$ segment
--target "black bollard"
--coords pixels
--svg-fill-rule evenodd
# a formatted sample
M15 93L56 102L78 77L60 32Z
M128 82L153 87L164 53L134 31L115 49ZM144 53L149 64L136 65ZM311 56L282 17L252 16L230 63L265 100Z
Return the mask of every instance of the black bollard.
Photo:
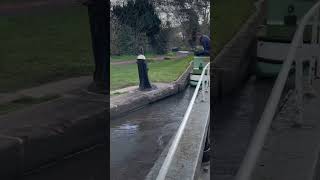
M109 38L108 27L109 19L108 14L109 16L108 9L110 5L109 1L101 0L88 0L83 3L88 7L88 15L89 17L93 52L95 65L95 69L93 77L93 83L89 86L88 90L93 92L107 94L108 92L108 75L107 71L109 62L108 63L110 45L109 44Z
M138 70L139 76L139 82L140 80L139 86L139 90L145 91L147 90L151 90L152 88L152 87L149 80L148 75L148 68L145 60L145 56L143 55L139 55L137 59Z

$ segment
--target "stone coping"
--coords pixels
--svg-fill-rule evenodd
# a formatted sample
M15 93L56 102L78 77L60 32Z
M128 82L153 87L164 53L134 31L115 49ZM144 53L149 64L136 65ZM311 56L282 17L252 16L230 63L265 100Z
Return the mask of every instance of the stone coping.
M122 90L120 95L110 97L110 115L111 119L122 115L140 108L146 105L157 101L178 93L185 89L189 82L189 75L192 69L191 63L181 76L175 81L171 83L153 83L157 87L150 91L139 91L137 87L133 87ZM120 90L117 91L120 92Z

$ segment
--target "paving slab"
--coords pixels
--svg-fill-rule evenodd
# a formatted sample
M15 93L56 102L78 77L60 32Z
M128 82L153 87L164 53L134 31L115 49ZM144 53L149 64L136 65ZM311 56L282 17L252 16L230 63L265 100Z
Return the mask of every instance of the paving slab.
M83 76L79 77L71 78L53 82L51 82L38 86L26 89L21 90L14 93L1 93L0 96L0 104L8 103L9 102L18 99L22 97L27 96L35 98L38 98L49 95L59 95L72 91L82 88L82 89L86 89L88 85L92 82L92 77L90 76Z
M19 148L23 150L23 171L27 171L44 165L49 162L62 157L70 153L76 152L92 145L99 143L105 142L107 137L106 131L107 125L107 112L108 106L106 102L107 97L103 95L93 95L88 94L81 96L84 92L79 91L77 95L71 96L67 96L48 102L35 105L6 115L0 116L0 136L15 138L21 141Z
M85 88L93 81L92 76L82 76L80 77L70 78L63 80L58 81L49 83L39 86L19 91L18 93L21 94L28 96L35 97L41 97L46 95L57 94L61 94L74 90L81 88Z

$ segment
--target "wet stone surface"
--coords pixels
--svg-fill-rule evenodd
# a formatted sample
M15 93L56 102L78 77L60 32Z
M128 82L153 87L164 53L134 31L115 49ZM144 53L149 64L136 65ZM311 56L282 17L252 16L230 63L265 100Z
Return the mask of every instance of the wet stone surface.
M149 105L141 109L110 121L110 180L140 180L144 178L150 170L156 160L168 143L172 136L176 131L183 117L193 93L194 88L188 88L181 93ZM99 146L80 153L68 158L63 158L56 161L32 172L24 175L20 180L47 180L66 179L89 180L104 180L109 179L106 168L109 162L107 154L109 147L103 146Z
M227 97L220 102L216 103L214 107L213 122L211 125L211 138L213 142L211 145L212 152L211 161L214 166L211 166L211 173L210 177L216 180L229 180L233 179L239 167L243 157L246 152L253 133L264 109L264 106L270 94L273 83L273 79L257 80L253 78L247 82L231 96Z
M124 180L129 178L131 180L139 180L144 179L167 144L178 128L193 94L194 88L189 88L181 93L149 105L141 109L126 115L110 121L110 180Z

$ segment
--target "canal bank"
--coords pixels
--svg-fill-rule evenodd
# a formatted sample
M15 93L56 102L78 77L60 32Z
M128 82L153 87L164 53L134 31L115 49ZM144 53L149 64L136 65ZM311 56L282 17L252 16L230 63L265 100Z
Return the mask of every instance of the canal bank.
M170 140L177 130L183 118L193 94L195 88L189 87L177 94L169 97L130 113L116 118L110 121L110 166L111 180L123 180L127 179L134 180L140 180L144 179L160 155L167 146Z
M137 87L128 88L127 87L128 91L124 91L118 90L123 94L112 96L110 98L110 115L111 119L118 117L127 113L143 107L147 105L155 102L178 93L184 90L187 86L189 82L189 75L192 69L192 65L190 64L180 77L175 81L171 83L153 83L157 87L150 91L139 91Z
M211 96L218 99L228 95L241 86L247 78L253 71L252 66L255 62L254 55L255 57L256 41L256 33L257 29L262 22L265 15L265 9L266 5L264 0L256 2L256 10L244 23L240 29L233 37L223 48L211 63L212 74L213 80L215 84L212 88Z
M47 165L49 163L62 159L66 156L82 150L93 145L106 142L107 138L106 130L107 124L107 104L109 101L105 95L93 94L89 93L84 90L87 87L78 87L78 89L69 91L61 94L60 98L50 101L34 105L0 116L0 165L1 169L0 174L0 179L9 179L20 178L24 174Z
M207 165L202 163L203 153L210 120L210 91L205 93L206 98L203 100L201 95L198 96L193 105L188 119L184 130L182 134L173 157L166 176L167 179L175 179L175 177L180 177L180 179L198 179L201 177L209 176L209 173L203 171L203 167L211 168ZM170 141L161 153L146 177L145 180L152 180L157 179L163 164L168 154L174 140L171 137Z

